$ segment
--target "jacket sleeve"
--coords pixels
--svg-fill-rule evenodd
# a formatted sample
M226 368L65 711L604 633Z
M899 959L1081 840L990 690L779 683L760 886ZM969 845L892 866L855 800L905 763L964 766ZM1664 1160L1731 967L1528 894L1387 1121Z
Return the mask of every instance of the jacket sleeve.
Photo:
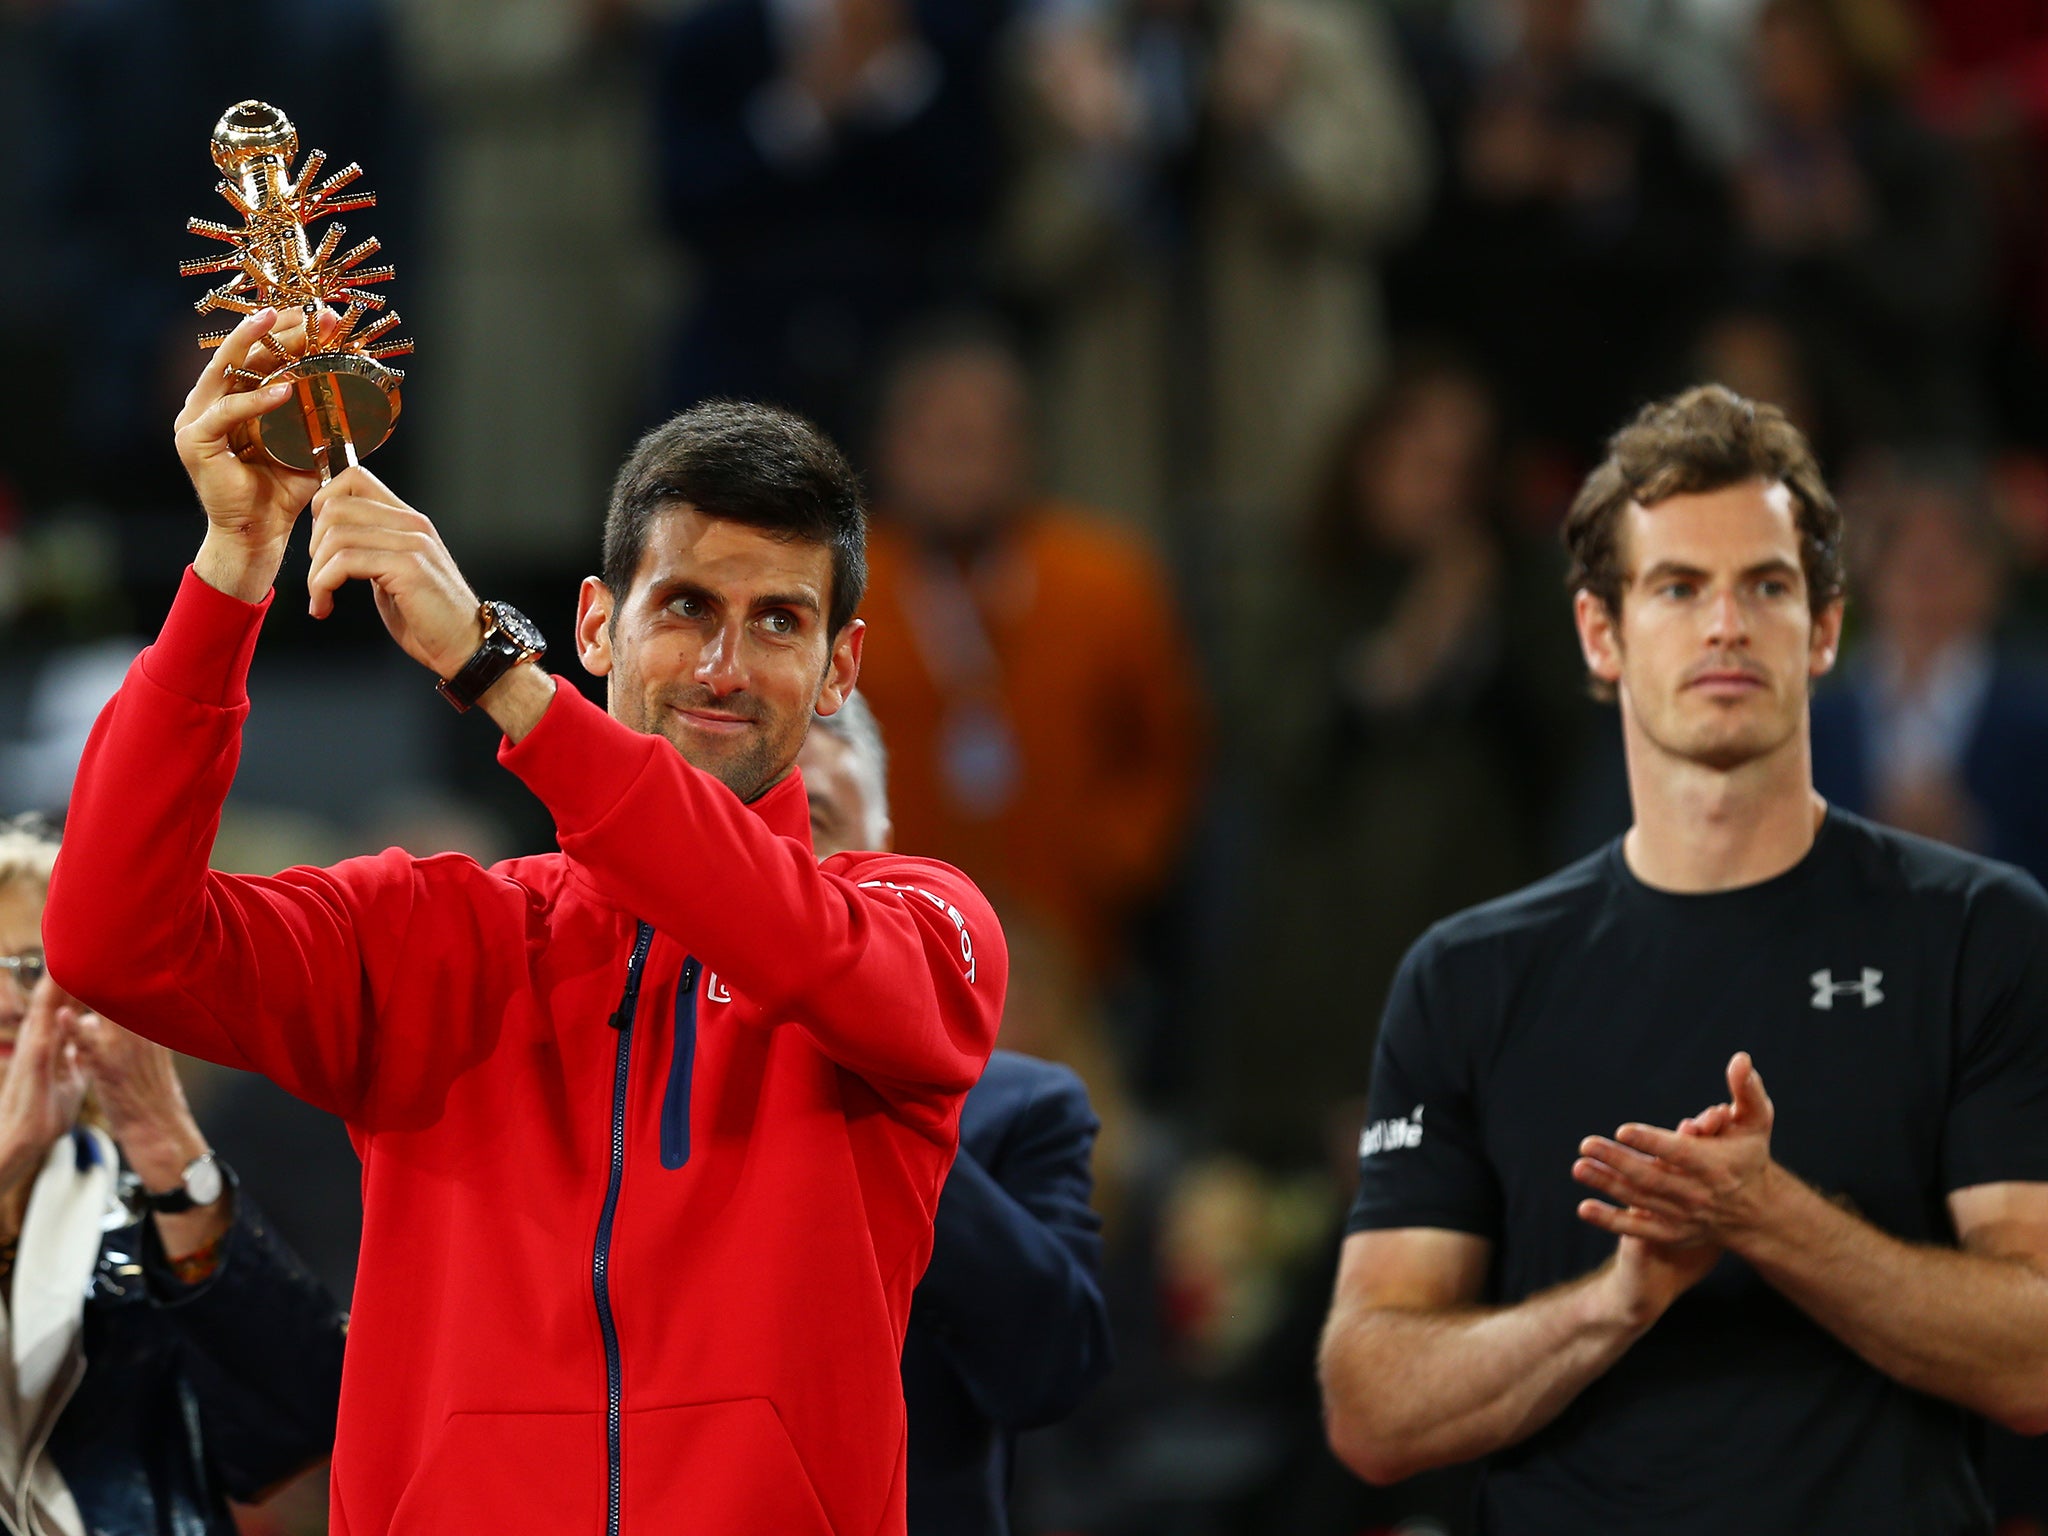
M1107 1308L1100 1286L1100 1219L1090 1206L1092 1147L1099 1127L1079 1079L1062 1072L1061 1079L1036 1093L1010 1134L996 1176L962 1148L939 1200L933 1256L913 1299L916 1320L939 1344L976 1404L991 1420L1014 1432L1065 1418L1111 1367L1113 1355Z
M676 939L763 1008L770 1021L792 1020L808 1032L824 1054L896 1100L922 1093L961 1094L976 1081L993 1045L1006 986L1008 957L994 913L970 881L952 868L929 860L882 858L855 861L851 874L824 871L805 842L777 835L718 780L690 766L666 739L629 730L566 684L558 684L553 702L525 739L500 746L501 761L519 775L552 812L561 846L601 895Z
M182 1342L183 1372L199 1412L201 1442L227 1493L248 1502L329 1453L333 1447L347 1320L342 1310L282 1240L243 1190L236 1190L236 1214L214 1272L195 1286L181 1285L168 1266L152 1220L143 1222L142 1252L151 1301Z
M421 1101L421 1087L482 1046L461 1028L490 1016L458 995L484 981L482 936L467 944L456 928L502 927L481 902L444 900L453 886L487 888L493 879L466 859L413 860L396 850L324 869L299 868L266 879L210 872L207 863L239 757L249 663L265 609L219 594L189 571L158 641L141 654L93 729L76 780L43 924L49 971L68 991L127 1028L189 1055L264 1074L309 1103L352 1119L365 1109L371 1081L372 1030L380 1005L399 985L399 965L423 943L414 920L424 907L436 908L432 964L415 966L406 986L452 1023L411 1041L387 1041L378 1066L378 1097ZM514 925L526 922L523 893L502 880L501 903Z

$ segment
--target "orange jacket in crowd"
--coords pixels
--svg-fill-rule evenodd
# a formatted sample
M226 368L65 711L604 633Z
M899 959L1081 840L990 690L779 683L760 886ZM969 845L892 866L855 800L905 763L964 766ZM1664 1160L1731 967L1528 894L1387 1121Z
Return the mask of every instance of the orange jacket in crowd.
M926 552L907 533L878 520L870 539L871 580L862 610L870 625L859 686L881 721L889 750L897 849L946 861L968 873L999 905L1052 923L1093 970L1118 956L1123 925L1135 906L1158 891L1181 848L1202 754L1196 660L1180 629L1159 563L1141 544L1077 511L1046 503L1025 513L963 577L958 563Z

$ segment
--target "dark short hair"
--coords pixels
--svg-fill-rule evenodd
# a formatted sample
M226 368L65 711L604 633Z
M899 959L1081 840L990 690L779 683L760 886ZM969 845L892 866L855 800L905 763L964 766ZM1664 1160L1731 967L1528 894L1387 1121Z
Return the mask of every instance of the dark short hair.
M616 597L623 598L643 562L651 524L663 510L685 503L708 516L760 529L782 538L828 546L832 553L832 582L828 608L828 635L836 636L857 610L866 586L866 513L859 480L842 453L818 427L794 413L761 404L716 400L685 410L643 436L618 472L612 491L604 529L602 579Z
M1816 615L1846 593L1842 518L1805 437L1779 407L1749 400L1720 385L1703 385L1646 406L1609 441L1605 459L1588 475L1566 517L1561 534L1569 557L1568 589L1588 591L1618 616L1625 577L1618 535L1622 512L1631 504L1650 506L1677 495L1708 493L1754 481L1785 484L1792 496L1810 608Z

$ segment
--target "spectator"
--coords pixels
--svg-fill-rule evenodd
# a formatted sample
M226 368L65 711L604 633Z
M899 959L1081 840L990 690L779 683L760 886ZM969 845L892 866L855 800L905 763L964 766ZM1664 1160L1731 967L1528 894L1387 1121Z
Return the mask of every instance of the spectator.
M902 1362L908 1422L908 1513L911 1536L1005 1536L1016 1436L1067 1417L1110 1366L1112 1350L1101 1280L1100 1220L1091 1208L1091 1153L1098 1125L1080 1078L1065 1066L998 1049L962 1109L960 1147L939 1203L931 1259L914 1295ZM798 757L811 803L814 848L821 859L843 851L885 850L891 845L886 754L872 713L856 693L836 715L817 719Z
M1838 686L1816 697L1813 716L1816 787L1832 802L1893 825L2022 866L2040 878L2048 878L2048 813L2039 790L2048 759L2048 672L1999 631L2006 569L2000 529L1981 480L1918 471L1898 476L1867 497L1862 519L1870 533L1864 580L1870 631Z
M1756 24L1757 146L1738 171L1738 201L1750 283L1798 329L1826 409L1855 440L1975 441L1984 425L1978 382L1988 273L1982 212L1963 161L1911 115L1901 95L1903 72L1911 65L1910 37L1892 0L1768 0Z
M1513 551L1498 526L1496 421L1489 392L1467 369L1447 359L1418 358L1336 438L1325 492L1266 666L1265 714L1273 729L1257 733L1267 822L1248 920L1223 1074L1225 1118L1249 1149L1288 1163L1319 1158L1322 1130L1334 1106L1364 1089L1372 1033L1360 1030L1408 944L1439 916L1507 889L1539 859L1542 815L1570 754L1576 672L1567 634L1555 616L1554 564L1537 551Z
M1270 541L1270 522L1297 516L1309 495L1315 452L1350 400L1382 374L1383 328L1373 259L1420 209L1428 176L1427 131L1376 8L1331 0L1107 0L1091 18L1042 27L1031 50L1018 133L1021 160L1004 236L1009 274L1045 316L1048 461L1053 488L1165 536L1192 503L1217 503L1254 555Z
M156 1536L172 1531L231 1536L236 1528L225 1498L252 1500L326 1453L333 1439L346 1321L209 1151L187 1108L169 1052L76 1007L42 973L39 927L56 846L20 822L0 826L0 1195L0 1282L5 1284L7 1348L0 1350L0 1525L23 1536Z
M58 6L43 95L60 106L66 131L46 135L55 285L45 297L66 307L70 319L64 414L71 435L66 496L101 496L124 508L174 507L179 518L189 515L189 493L163 449L162 422L174 414L203 355L191 304L205 291L199 280L178 276L178 260L219 253L222 247L186 233L187 217L236 218L211 190L217 175L207 158L208 136L223 109L255 96L284 106L298 128L302 148L325 147L335 167L359 159L379 197L375 232L392 253L407 250L404 125L385 7L374 0L224 0L199 8L176 0L102 0Z
M930 305L973 298L980 276L979 245L999 166L988 79L992 50L1007 18L1006 0L708 0L674 21L661 48L655 110L661 185L668 223L696 258L696 289L665 382L669 405L684 406L714 395L742 396L798 408L843 438L859 413L883 344L904 322Z
M871 626L860 686L894 742L897 846L960 866L1009 914L1014 910L1049 923L1098 978L1123 955L1129 921L1163 886L1180 852L1201 760L1194 661L1177 624L1160 570L1142 546L1036 491L1025 379L1014 355L992 331L967 322L938 326L907 350L885 384L877 455L878 495L865 614Z
M409 77L435 135L423 205L433 262L408 287L407 313L434 342L405 402L428 426L415 440L428 504L442 529L487 553L492 566L529 577L578 563L594 539L608 481L646 391L661 314L646 73L638 59L647 29L620 0L405 0L390 7ZM542 443L547 452L507 452L507 443Z
M1676 119L1632 78L1609 67L1595 54L1585 0L1512 0L1509 48L1493 59L1471 46L1461 68L1443 73L1437 107L1448 171L1425 235L1403 259L1400 298L1411 323L1452 335L1497 379L1514 425L1575 458L1583 456L1646 395L1659 387L1725 279L1728 225L1722 188L1693 152Z

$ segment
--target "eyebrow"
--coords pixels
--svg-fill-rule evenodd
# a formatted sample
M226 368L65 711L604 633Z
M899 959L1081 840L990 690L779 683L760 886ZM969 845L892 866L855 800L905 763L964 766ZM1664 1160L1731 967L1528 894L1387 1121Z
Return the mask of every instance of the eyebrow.
M1664 560L1654 564L1635 579L1640 582L1646 583L1656 579L1672 577L1702 579L1709 577L1710 573L1702 568L1678 561ZM1744 578L1752 578L1777 574L1803 576L1802 568L1788 561L1776 557L1747 566L1740 574Z
M664 606L680 597L692 597L713 606L725 606L721 595L695 581L685 578L676 578L652 584L652 596L657 606ZM750 611L760 611L778 608L789 608L816 614L821 613L821 606L816 596L804 591L765 594L753 600Z

